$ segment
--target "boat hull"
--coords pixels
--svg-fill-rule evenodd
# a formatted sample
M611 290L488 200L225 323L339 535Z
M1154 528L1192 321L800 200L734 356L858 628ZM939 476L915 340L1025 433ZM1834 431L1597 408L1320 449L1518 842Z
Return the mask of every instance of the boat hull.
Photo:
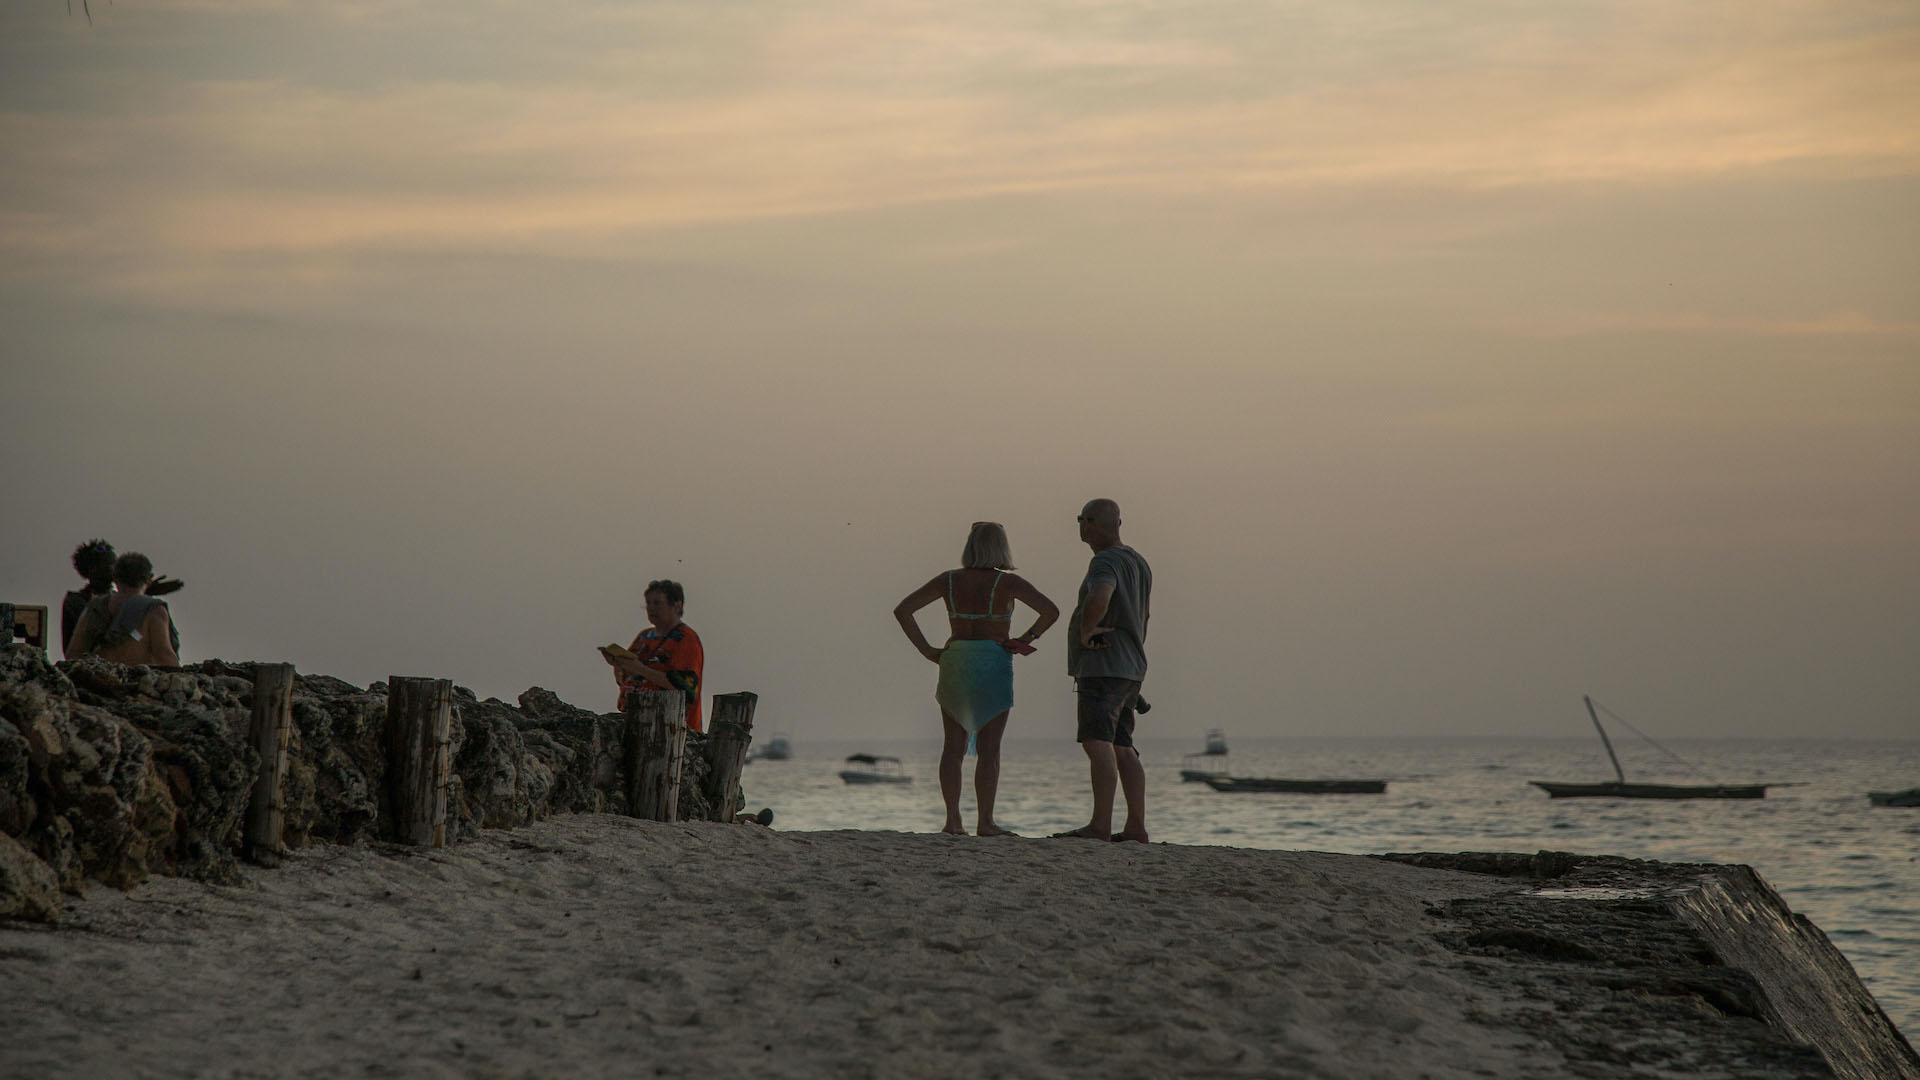
M1884 807L1920 807L1920 787L1893 792L1869 792L1870 805Z
M1603 797L1654 799L1763 799L1768 785L1675 785L1613 782L1587 783L1567 783L1534 781L1530 782L1554 798Z
M1215 791L1238 793L1256 792L1310 794L1381 794L1386 791L1387 780L1301 780L1270 778L1243 778L1207 776L1202 778Z

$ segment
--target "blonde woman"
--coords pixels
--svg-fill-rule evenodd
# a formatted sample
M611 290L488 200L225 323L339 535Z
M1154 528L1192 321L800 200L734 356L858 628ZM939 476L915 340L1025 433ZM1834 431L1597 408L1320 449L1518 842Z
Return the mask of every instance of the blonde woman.
M936 699L941 708L944 742L939 774L946 815L944 833L966 835L959 811L962 758L971 752L978 755L975 773L978 836L1012 835L993 822L1001 742L1012 703L1012 654L1033 652L1032 643L1059 618L1057 605L1013 571L1010 546L1004 527L996 522L975 522L964 547L961 567L937 576L901 601L894 613L908 639L921 654L941 667ZM944 599L951 633L945 646L937 649L927 641L914 615L921 609ZM1016 602L1027 604L1039 617L1019 638L1008 639Z

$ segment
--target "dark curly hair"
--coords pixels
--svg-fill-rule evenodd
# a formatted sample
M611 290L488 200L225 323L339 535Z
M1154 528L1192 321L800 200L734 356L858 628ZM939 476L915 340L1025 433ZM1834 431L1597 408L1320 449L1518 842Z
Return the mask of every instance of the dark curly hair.
M129 552L119 556L113 565L112 577L115 583L130 588L147 585L153 579L153 565L148 557L138 552Z
M670 604L679 605L684 605L684 590L681 584L669 579L660 579L649 582L642 595L647 595L657 592L662 593Z
M104 586L111 578L116 556L114 547L103 539L89 539L75 548L72 555L72 564L76 572L92 583Z

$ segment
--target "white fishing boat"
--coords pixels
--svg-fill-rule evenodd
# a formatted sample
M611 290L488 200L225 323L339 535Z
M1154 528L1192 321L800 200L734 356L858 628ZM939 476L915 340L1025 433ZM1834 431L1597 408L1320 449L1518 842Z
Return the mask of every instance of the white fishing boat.
M1182 756L1180 772L1182 782L1200 782L1212 777L1224 777L1230 773L1227 760L1229 751L1223 730L1215 728L1207 730L1202 751Z
M792 754L790 738L787 734L773 733L763 746L753 748L749 753L747 761L759 760L780 761L790 760Z

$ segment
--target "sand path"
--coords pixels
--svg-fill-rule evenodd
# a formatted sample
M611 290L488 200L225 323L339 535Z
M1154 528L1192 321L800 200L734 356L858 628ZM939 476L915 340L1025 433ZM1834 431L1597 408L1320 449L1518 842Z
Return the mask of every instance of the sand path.
M787 833L748 826L663 825L602 816L564 817L440 850L317 847L235 889L157 878L126 895L100 887L71 906L60 927L0 926L0 996L6 1016L0 1076L306 1076L1357 1077L1555 1077L1557 1056L1518 1033L1469 1018L1502 1009L1433 938L1428 904L1512 888L1496 879L1329 854L890 833Z

